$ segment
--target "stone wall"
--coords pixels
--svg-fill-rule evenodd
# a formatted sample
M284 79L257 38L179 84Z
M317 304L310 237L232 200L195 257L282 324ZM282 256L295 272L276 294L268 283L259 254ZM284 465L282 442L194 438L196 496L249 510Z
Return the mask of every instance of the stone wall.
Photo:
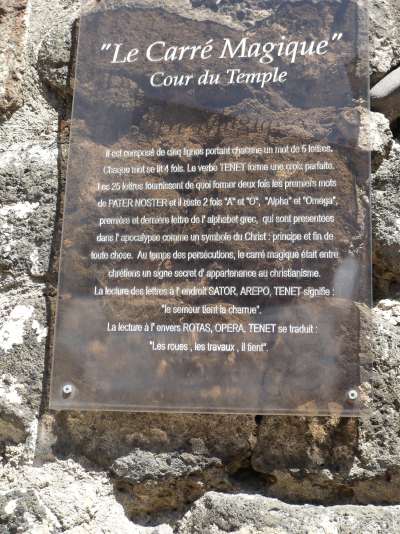
M369 413L361 420L347 419L202 415L175 415L80 412L49 413L47 406L52 330L57 281L57 268L71 100L78 11L78 0L5 0L0 3L0 427L0 533L201 533L238 532L242 533L397 533L400 516L400 202L400 79L399 0L370 0L372 115L374 270L375 297L374 322L367 343L370 358ZM267 1L174 0L197 9L221 10L225 16L241 18L248 9L259 19L268 16Z

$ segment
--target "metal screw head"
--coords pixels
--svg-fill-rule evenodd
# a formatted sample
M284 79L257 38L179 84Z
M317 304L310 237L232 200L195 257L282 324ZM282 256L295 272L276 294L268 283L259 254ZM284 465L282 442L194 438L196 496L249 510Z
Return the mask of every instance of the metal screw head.
M347 392L347 397L350 401L354 401L357 400L358 396L358 394L357 390L353 389L352 389Z
M71 395L73 390L73 386L70 384L65 384L62 390L64 395L67 396Z

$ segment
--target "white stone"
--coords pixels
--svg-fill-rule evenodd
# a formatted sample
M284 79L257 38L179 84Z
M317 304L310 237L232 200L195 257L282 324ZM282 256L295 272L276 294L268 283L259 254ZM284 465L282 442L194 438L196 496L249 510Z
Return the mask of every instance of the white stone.
M20 345L24 343L25 323L31 318L34 311L33 306L17 305L12 311L7 321L0 327L0 348L7 352L15 345Z
M11 214L15 216L16 218L21 219L25 219L30 215L39 207L39 203L20 202L12 205L5 206L0 209L0 217L5 217Z
M47 336L48 331L48 327L42 326L35 318L32 322L32 327L35 331L37 335L36 339L38 343L42 342Z
M11 500L4 508L4 512L8 515L12 515L14 512L17 506L17 500Z

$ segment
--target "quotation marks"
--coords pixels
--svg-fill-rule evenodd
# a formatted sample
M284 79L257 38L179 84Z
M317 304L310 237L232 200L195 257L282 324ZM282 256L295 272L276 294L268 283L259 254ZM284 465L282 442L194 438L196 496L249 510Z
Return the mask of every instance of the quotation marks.
M332 41L337 41L342 39L343 35L342 33L334 33L332 37Z
M112 45L111 43L103 43L101 47L101 52L106 51L110 50L110 49Z

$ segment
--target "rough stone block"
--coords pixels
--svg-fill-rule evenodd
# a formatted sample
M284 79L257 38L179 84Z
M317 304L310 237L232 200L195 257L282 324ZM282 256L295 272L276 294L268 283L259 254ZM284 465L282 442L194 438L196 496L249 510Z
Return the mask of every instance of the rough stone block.
M389 71L400 63L400 42L398 30L400 19L400 8L397 0L369 0L368 4L370 23L369 27L370 43L370 65L371 79L373 84L380 80Z
M135 413L62 412L56 416L55 432L58 437L54 450L61 454L75 454L79 451L93 461L108 468L115 459L129 455L135 448L151 451L155 453L170 452L179 450L218 458L222 460L229 470L233 471L244 465L249 458L256 428L254 416L194 415L176 414Z
M65 17L60 17L52 27L43 40L39 49L37 67L41 77L46 84L53 90L61 96L72 95L72 66L74 63L74 54L77 37L76 18L74 14L67 12Z
M387 296L395 297L400 295L400 144L395 140L389 156L373 176L372 185L372 212L373 234L373 254L375 289L376 287L375 298L383 298Z
M125 514L123 507L116 501L112 484L104 473L91 470L89 465L82 466L70 460L46 465L42 467L24 466L19 469L8 469L4 477L0 479L0 531L4 534L24 533L51 534L66 532L73 534L153 534L172 534L172 529L166 524L155 527L146 527L131 523Z
M0 229L2 236L0 247L1 254L0 269L17 273L25 272L35 277L42 276L48 269L50 252L54 227L54 220L56 207L58 182L57 153L57 146L53 144L16 143L9 145L8 149L0 153L0 193L1 197L0 212Z
M24 386L16 382L11 375L4 374L0 378L0 442L3 444L17 444L25 441L29 435L29 428L31 421L31 414L26 408L23 403L23 397L26 391Z
M227 532L246 533L280 534L331 533L343 534L347 533L360 534L384 532L388 534L396 534L398 530L398 523L400 515L400 506L378 507L335 506L327 508L309 505L305 507L284 504L274 499L270 499L259 496L239 495L231 496L210 492L197 502L182 520L177 531L178 534L222 534Z
M0 411L0 420L10 425L10 405L13 404L11 421L15 422L15 436L20 436L21 440L25 439L25 421L27 417L26 410L30 413L28 419L33 420L41 401L44 362L45 344L47 333L47 322L45 304L43 293L43 285L33 283L25 277L15 278L11 276L6 279L4 289L8 290L0 295L0 376L4 374L3 380L4 384L0 388L0 404L4 407ZM0 442L4 436L0 431ZM20 441L14 437L13 441Z
M23 103L22 84L23 73L26 65L25 58L25 48L27 25L26 26L27 10L27 0L8 0L0 4L0 31L1 35L0 54L0 116L14 111L20 107Z
M207 488L220 489L229 489L229 485L221 459L181 452L156 454L138 449L125 457L117 459L112 466L111 470L116 481L116 488L119 493L119 499L130 517L136 518L161 512L181 510L202 495Z
M383 114L370 112L369 129L370 145L372 165L372 170L376 171L384 160L389 155L393 142L393 136L390 127L389 121Z

